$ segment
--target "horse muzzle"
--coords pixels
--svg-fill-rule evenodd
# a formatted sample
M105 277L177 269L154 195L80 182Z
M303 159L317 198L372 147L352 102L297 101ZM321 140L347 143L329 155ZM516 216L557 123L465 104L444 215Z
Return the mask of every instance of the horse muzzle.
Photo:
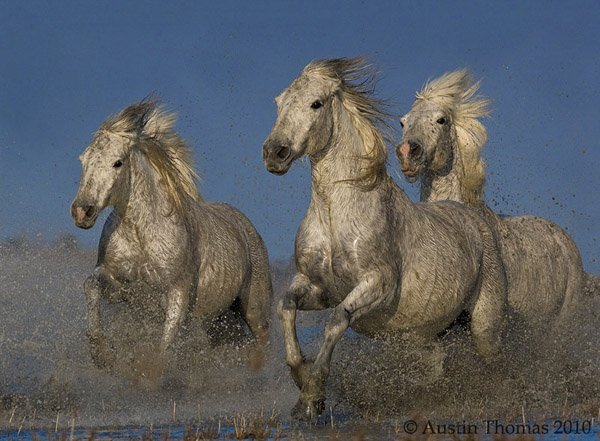
M288 171L294 158L293 159L292 149L287 145L270 140L267 140L263 146L263 160L268 171L277 175L283 175Z
M396 154L399 161L401 170L409 182L415 182L420 172L423 148L418 143L411 141L407 142L403 142L396 147Z
M94 226L100 211L96 206L92 205L83 205L73 203L71 207L71 215L73 218L76 226L83 229L88 229Z

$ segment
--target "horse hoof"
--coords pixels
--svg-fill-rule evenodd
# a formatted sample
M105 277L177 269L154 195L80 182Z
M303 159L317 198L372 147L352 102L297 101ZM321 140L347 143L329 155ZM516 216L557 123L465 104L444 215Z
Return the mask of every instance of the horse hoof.
M293 408L291 414L292 418L297 420L301 420L306 421L318 418L322 413L324 409L324 400L306 401L299 399L295 406Z

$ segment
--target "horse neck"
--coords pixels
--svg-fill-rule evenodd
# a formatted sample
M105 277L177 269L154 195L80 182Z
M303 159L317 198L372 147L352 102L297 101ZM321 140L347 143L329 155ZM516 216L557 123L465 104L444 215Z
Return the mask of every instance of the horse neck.
M177 211L173 208L168 196L167 192L161 183L158 174L145 156L140 152L133 152L131 156L131 165L129 197L123 207L117 207L117 212L122 219L126 220L135 225L139 231L144 232L144 227L164 223L165 216L178 216Z
M429 173L425 173L421 179L421 185L420 200L425 202L429 201L430 202L444 200L451 200L463 203L465 202L465 197L459 176L453 164L452 168L447 174Z
M318 158L312 157L311 161L312 167L311 171L313 194L325 199L331 194L332 190L347 187L349 192L359 192L355 184L359 183L361 172L361 168L365 160L361 159L364 155L365 149L364 142L357 130L352 123L350 115L345 111L340 102L339 109L334 116L333 133L325 149L326 153Z
M364 172L365 158L365 141L360 135L358 130L353 124L351 116L341 107L334 119L334 130L325 155L317 159L311 159L311 166L312 190L311 203L316 209L327 211L342 211L351 216L350 210L367 210L376 206L381 203L381 193L388 191L391 187L395 187L394 192L399 191L401 203L410 204L410 200L401 189L396 186L383 165L376 182L371 189L361 176ZM357 213L358 217L365 213Z
M479 207L484 204L481 189L471 188L464 183L465 175L461 150L458 147L455 135L452 142L453 148L452 161L447 169L440 173L436 173L428 171L421 177L421 185L420 200L426 202L431 202L443 200L450 200L462 203L466 205Z

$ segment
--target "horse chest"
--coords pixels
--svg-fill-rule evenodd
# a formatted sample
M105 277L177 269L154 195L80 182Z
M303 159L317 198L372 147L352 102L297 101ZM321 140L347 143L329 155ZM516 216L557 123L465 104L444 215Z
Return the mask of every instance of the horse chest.
M122 283L133 284L148 284L154 286L159 286L165 282L163 275L164 271L156 252L143 246L137 238L130 235L125 236L123 231L117 231L112 236L109 242L103 264L110 269L111 273L116 280Z
M357 271L354 267L355 260L351 249L333 240L327 235L321 234L318 241L312 241L309 246L303 247L299 247L300 254L298 255L300 263L304 273L308 275L314 281L318 281L328 293L328 300L329 306L333 306L341 302L357 283Z
M357 277L356 277L358 270L356 267L356 261L355 256L351 247L339 245L334 245L331 249L330 253L331 269L332 276L344 283L349 286L354 286L357 282Z

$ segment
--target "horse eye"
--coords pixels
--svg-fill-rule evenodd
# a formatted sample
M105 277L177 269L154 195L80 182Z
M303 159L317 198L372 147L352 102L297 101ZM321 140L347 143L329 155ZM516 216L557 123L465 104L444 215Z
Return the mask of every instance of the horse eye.
M440 118L436 121L438 124L444 124L446 123L446 119L444 117L442 117Z
M113 165L114 168L118 168L122 166L123 164L121 160L117 160Z
M313 102L310 107L315 110L321 108L322 106L322 102L318 100L317 100Z

